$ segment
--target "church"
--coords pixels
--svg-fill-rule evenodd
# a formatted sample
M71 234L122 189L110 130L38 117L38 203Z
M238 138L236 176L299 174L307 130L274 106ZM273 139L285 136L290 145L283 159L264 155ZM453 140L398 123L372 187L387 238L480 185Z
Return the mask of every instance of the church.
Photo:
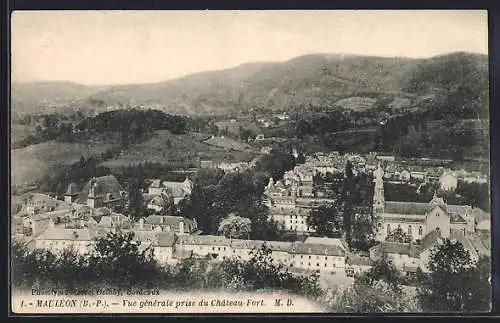
M380 166L374 172L374 180L375 184L374 189L373 206L376 222L377 235L376 238L379 241L385 241L386 237L394 230L400 229L409 236L414 242L418 242L428 234L434 231L439 232L441 237L446 238L460 236L467 236L475 231L475 220L473 208L467 205L449 205L441 198L435 195L431 201L426 203L385 201L383 180L384 172Z

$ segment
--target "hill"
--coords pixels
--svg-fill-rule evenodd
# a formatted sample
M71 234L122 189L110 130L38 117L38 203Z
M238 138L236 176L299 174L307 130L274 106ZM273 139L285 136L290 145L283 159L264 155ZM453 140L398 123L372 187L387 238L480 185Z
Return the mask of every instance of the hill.
M167 130L159 130L154 132L153 137L143 142L131 145L125 150L117 156L101 164L103 167L114 168L124 166L136 165L147 162L153 163L157 163L175 168L198 167L198 159L205 159L221 161L233 161L237 162L245 160L249 160L256 154L251 148L246 146L237 150L232 146L224 146L220 143L205 143L201 141L208 136L199 133L183 134L173 134Z
M65 106L83 99L109 87L106 86L88 86L69 82L55 81L53 82L40 82L18 83L12 83L11 88L11 95L12 113L20 114L27 113L31 113L43 110L49 110L53 107Z
M306 55L283 62L251 63L224 70L198 73L172 80L158 83L115 86L103 89L74 86L64 86L56 97L76 99L79 105L142 105L160 107L170 113L191 115L196 114L243 114L253 111L257 112L262 111L292 109L311 106L332 106L341 99L352 97L366 97L377 98L389 94L394 97L410 97L449 92L459 88L483 93L488 87L488 60L486 55L466 53L454 53L425 59L370 57L365 56L320 54ZM29 87L25 92L17 90L16 100L34 102L52 98L45 93L50 91L43 87L32 92ZM34 99L27 101L25 96ZM475 95L471 100L476 100Z
M113 143L66 143L54 141L48 141L42 143L19 149L12 150L11 155L12 166L11 173L11 181L14 186L22 186L27 184L34 183L41 178L51 172L53 166L69 164L79 161L81 156L88 157L92 155L97 155L117 146Z

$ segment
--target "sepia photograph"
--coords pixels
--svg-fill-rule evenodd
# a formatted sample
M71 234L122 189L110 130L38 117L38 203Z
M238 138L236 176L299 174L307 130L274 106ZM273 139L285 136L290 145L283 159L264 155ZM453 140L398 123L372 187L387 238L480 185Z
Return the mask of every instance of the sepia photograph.
M48 11L14 11L11 17L10 166L10 308L14 314L88 314L153 313L157 314L228 313L486 313L492 308L488 14L487 10L334 10Z

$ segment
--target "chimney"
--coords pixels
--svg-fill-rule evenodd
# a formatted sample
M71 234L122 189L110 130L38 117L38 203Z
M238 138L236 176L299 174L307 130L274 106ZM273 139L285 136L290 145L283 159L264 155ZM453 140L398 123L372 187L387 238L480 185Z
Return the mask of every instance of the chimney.
M144 229L144 218L140 218L139 222L139 226L141 230Z
M184 221L181 220L179 223L179 231L180 233L184 233Z

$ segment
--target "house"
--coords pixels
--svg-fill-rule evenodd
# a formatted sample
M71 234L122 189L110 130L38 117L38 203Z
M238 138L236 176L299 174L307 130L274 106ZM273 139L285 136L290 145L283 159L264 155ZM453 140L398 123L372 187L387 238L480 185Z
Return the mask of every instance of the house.
M200 168L209 168L207 169L213 168L215 167L214 162L210 160L201 160L200 163Z
M61 252L66 249L72 249L81 254L85 254L93 251L94 239L105 233L102 231L92 230L87 228L83 229L51 228L46 230L35 239L35 245L37 249L46 249L56 253Z
M473 183L484 184L488 183L488 177L484 175L479 172L470 172L472 173L467 173L463 178L462 180L467 183Z
M396 158L394 157L396 156L390 155L377 155L375 158L378 160L383 161L394 162Z
M290 254L290 266L296 268L302 269L319 273L331 273L345 270L346 258L347 254L345 250L339 246L307 243L296 242L292 246L289 252Z
M441 190L448 191L453 191L457 188L458 182L458 178L456 172L453 171L448 169L443 172L439 178L439 181Z
M174 232L162 232L157 235L157 239L153 245L153 253L156 260L161 264L165 264L171 262L175 250L175 246L177 238Z
M111 208L116 205L120 204L124 201L126 194L122 189L121 186L117 180L113 175L106 175L108 176L95 177L90 180L81 191L76 199L76 203L85 204L91 208L97 208L104 207Z
M261 141L265 139L264 135L262 134L258 134L255 139L255 141Z
M336 246L346 251L348 250L346 242L342 240L337 238L319 237L309 237L303 242L305 243L312 244L329 245Z
M26 235L35 237L39 235L48 229L56 227L53 219L49 216L44 216L34 215L26 217L22 220L23 229L23 233Z
M356 275L360 274L369 270L372 268L373 262L369 257L364 257L353 254L349 254L346 260L346 269L345 269L347 276L352 277Z
M148 200L147 204L147 208L153 210L158 213L164 210L164 209L168 208L169 205L169 201L167 196L163 195L156 195L154 196Z
M289 257L289 250L293 243L292 242L274 241L251 240L235 239L230 239L231 249L231 253L230 257L234 257L245 261L249 260L252 256L252 252L262 248L264 245L271 250L271 256L273 260L282 264L283 265L288 265Z
M279 227L284 230L291 231L300 232L314 232L314 230L307 225L307 218L309 214L308 210L301 208L289 208L281 206L275 206L269 209L269 217L272 221L276 222Z
M207 235L186 235L182 236L179 236L177 241L178 241L176 248L183 250L192 251L193 256L203 258L207 257L211 259L218 260L222 260L232 256L231 244L230 240L223 236Z
M162 182L158 179L150 180L150 184L148 188L148 195L152 196L163 195L171 196L173 199L175 205L179 203L183 199L190 196L193 188L193 183L187 176L183 182L172 182L166 181Z
M151 215L145 218L141 218L138 222L138 226L135 227L141 230L147 227L151 228L151 231L158 227L163 232L173 232L179 235L184 235L193 233L198 230L196 220L193 220L178 216L171 216Z
M406 243L386 242L384 241L379 244L374 246L370 248L370 259L374 261L378 260L385 256L387 259L391 260L396 268L402 271L408 266L413 267L420 265L419 254L419 249L418 245L414 244Z

